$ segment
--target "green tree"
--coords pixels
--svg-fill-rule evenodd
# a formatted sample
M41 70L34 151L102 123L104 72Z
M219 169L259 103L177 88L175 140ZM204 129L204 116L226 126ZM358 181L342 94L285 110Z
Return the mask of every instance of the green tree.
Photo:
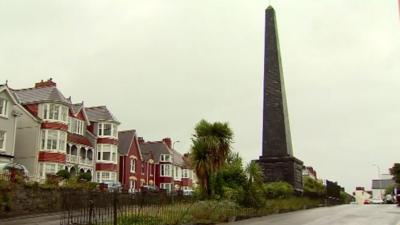
M400 163L395 163L391 169L390 170L391 175L393 175L393 180L397 183L395 184L400 184Z
M63 178L64 179L69 179L71 175L70 174L68 170L61 170L57 172L56 175Z
M303 179L303 183L304 195L310 197L317 197L315 198L323 197L326 195L326 191L325 187L322 183L322 182L315 180L307 176L304 176Z
M233 132L227 123L216 122L214 123L210 123L205 120L201 120L195 127L195 132L192 139L191 158L193 165L193 167L199 180L200 186L205 194L210 197L212 193L211 184L211 177L224 166L231 150L231 146L233 139Z

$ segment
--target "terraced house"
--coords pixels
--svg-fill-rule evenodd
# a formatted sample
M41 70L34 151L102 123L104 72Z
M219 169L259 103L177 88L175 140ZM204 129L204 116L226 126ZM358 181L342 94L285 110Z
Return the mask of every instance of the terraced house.
M32 122L21 122L21 128L17 132L17 142L15 148L15 161L25 166L33 179L44 180L47 174L54 174L61 170L65 169L73 173L90 173L93 177L97 177L95 173L97 165L96 160L97 147L100 147L100 154L104 147L99 144L106 135L98 135L99 130L93 130L98 128L102 120L96 113L98 111L109 111L104 107L86 108L83 103L76 104L72 104L71 98L65 98L63 94L58 90L56 83L50 79L36 83L34 87L25 89L11 90L16 99L36 120L36 125ZM105 125L103 129L107 130L109 126ZM110 173L109 179L113 179L113 177ZM101 131L105 134L109 131ZM101 157L99 163L103 162ZM116 174L114 178L116 181Z

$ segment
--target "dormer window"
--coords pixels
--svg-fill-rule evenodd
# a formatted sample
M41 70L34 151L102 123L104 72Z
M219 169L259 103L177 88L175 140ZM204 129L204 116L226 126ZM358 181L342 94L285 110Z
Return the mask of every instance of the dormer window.
M4 117L8 117L8 101L4 99L0 99L0 116Z
M172 158L170 154L161 154L160 157L160 161L163 162L172 162Z
M99 123L98 126L98 136L101 137L112 137L117 138L117 132L118 134L117 126L116 124L108 123Z
M60 121L66 123L68 122L68 107L63 105L50 103L46 103L41 105L42 109L41 110L42 114L42 118L45 120L56 121Z
M83 135L84 133L85 124L84 121L77 119L73 118L69 118L68 129L69 132L78 134Z

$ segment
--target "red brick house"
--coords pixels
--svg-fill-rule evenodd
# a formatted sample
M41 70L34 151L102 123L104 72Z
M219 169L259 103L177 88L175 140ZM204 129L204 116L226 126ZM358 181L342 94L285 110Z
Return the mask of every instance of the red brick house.
M172 149L172 142L170 138L166 138L161 141L149 142L145 142L143 138L139 138L139 145L142 155L151 155L154 159L154 167L155 171L154 176L154 183L148 185L155 185L157 188L162 189L169 191L187 190L192 189L192 183L193 173L191 169L189 169L189 165L182 155L177 151Z
M128 130L126 131L122 131L118 133L119 140L119 144L118 149L120 156L120 162L119 167L120 171L119 178L124 190L128 190L130 192L138 192L142 186L147 185L151 186L154 185L154 175L155 167L154 160L152 154L142 153L139 146L139 141L135 130Z

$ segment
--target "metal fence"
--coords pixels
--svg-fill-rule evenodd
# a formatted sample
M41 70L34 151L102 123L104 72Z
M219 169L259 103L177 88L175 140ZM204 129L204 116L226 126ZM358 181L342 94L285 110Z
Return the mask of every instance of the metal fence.
M150 225L173 224L179 224L183 223L193 203L192 199L184 196L171 196L164 193L139 193L133 194L129 193L103 192L69 191L62 192L62 207L63 211L60 225L120 225L131 224Z

